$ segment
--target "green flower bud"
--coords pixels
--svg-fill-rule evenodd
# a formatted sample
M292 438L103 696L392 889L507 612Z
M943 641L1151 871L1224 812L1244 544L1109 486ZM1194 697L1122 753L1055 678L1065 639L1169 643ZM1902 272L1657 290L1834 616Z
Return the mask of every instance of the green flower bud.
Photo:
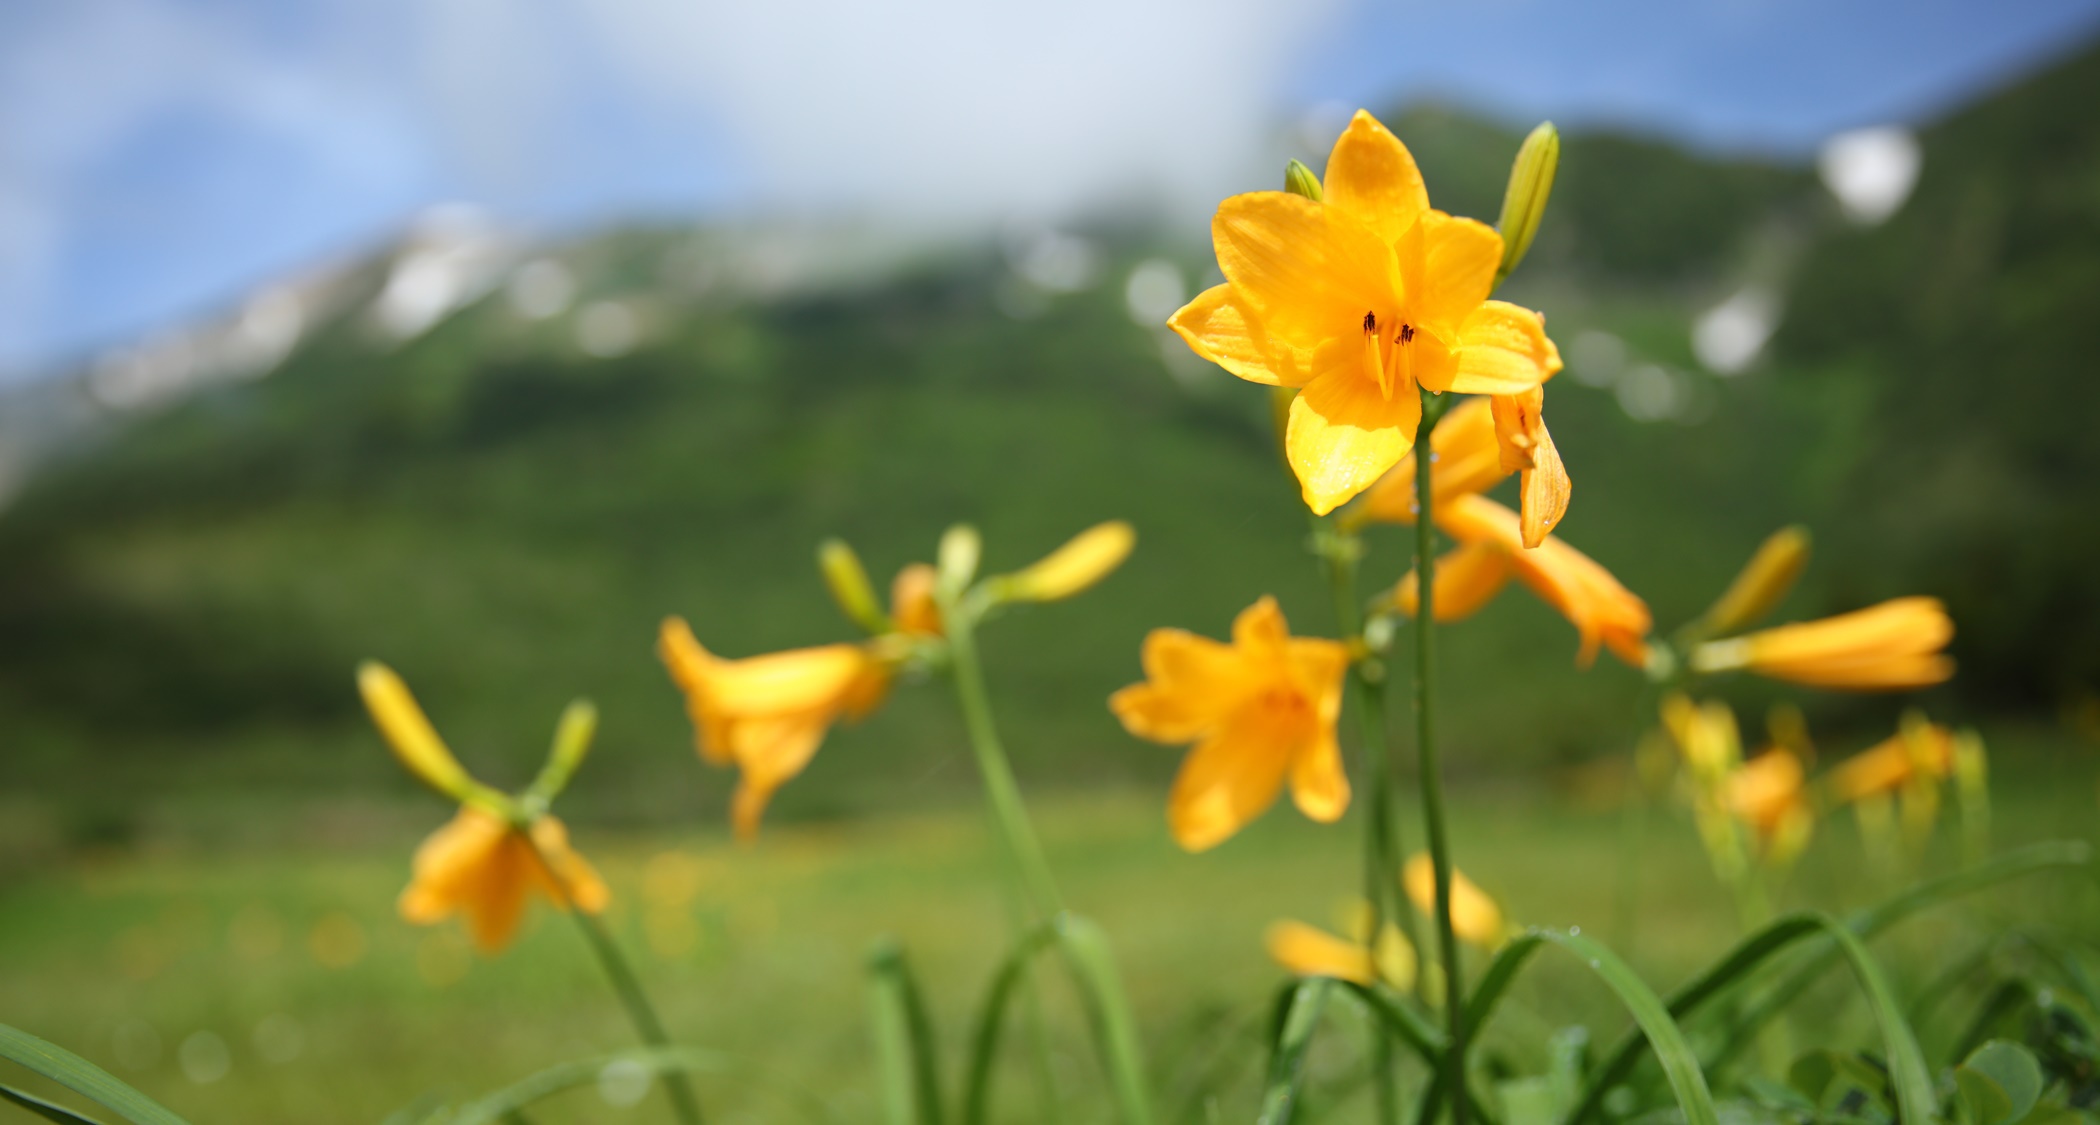
M1292 159L1287 163L1285 178L1285 190L1318 203L1324 201L1324 192L1320 180L1307 165L1296 159Z
M579 699L569 704L560 717L547 761L526 794L527 803L542 811L565 787L588 753L595 733L598 717L595 706L586 700Z
M840 539L826 539L818 548L818 562L826 584L837 605L849 619L871 634L882 634L890 629L890 623L883 611L865 570L853 549Z
M1547 204L1557 169L1560 147L1558 132L1552 122L1544 122L1535 128L1523 142L1513 166L1498 224L1504 243L1504 253L1494 281L1498 285L1511 273L1530 248Z
M949 597L959 596L974 578L981 556L981 537L972 525L958 524L949 528L943 535L937 550L937 571L939 588Z

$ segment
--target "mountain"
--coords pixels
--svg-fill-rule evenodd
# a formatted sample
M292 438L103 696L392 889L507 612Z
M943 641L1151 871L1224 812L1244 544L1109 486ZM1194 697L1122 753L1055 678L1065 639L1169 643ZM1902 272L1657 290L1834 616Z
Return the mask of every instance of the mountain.
M1899 582L1945 595L1962 629L1957 644L1967 688L2005 706L2046 706L2090 696L2100 682L2100 589L2091 564L2100 554L2100 332L2100 130L2089 108L2100 103L2100 49L2089 47L2045 72L1948 116L1921 132L1925 164L1908 205L1885 225L1828 239L1805 261L1776 348L1792 379L1837 387L1854 438L1840 454L1833 505L1857 514L1840 532L1847 582Z
M984 636L995 702L1028 784L1162 783L1179 753L1129 739L1105 712L1106 694L1134 678L1144 631L1171 624L1219 636L1240 607L1275 592L1301 631L1331 628L1294 489L1276 462L1263 393L1193 359L1159 327L1161 287L1191 290L1212 268L1201 223L1116 218L976 243L932 243L873 232L637 229L541 247L450 227L341 269L268 376L205 380L96 428L99 437L40 469L0 520L0 727L9 733L10 786L56 814L51 833L84 840L137 831L134 807L202 835L241 836L249 809L409 789L364 723L350 681L356 661L375 656L399 667L468 764L501 785L528 778L562 703L580 693L601 704L604 740L572 807L598 818L719 817L729 779L694 767L684 712L651 651L657 621L682 613L715 650L734 656L849 637L817 578L811 552L823 536L845 536L884 580L960 519L983 528L989 568L1020 566L1094 521L1129 518L1141 539L1125 570L1079 600L1010 614ZM1849 535L1833 482L1853 480L1853 404L1879 383L1863 363L1840 385L1782 364L1724 380L1697 368L1687 329L1782 229L1825 206L1807 168L1704 157L1634 136L1570 135L1552 211L1509 298L1545 310L1572 366L1550 389L1548 414L1576 485L1565 535L1650 599L1665 627L1697 613L1770 529L1807 518L1835 555L1790 604L1799 616L1901 591L1886 543ZM1577 671L1569 626L1516 589L1446 636L1453 769L1476 777L1623 749L1642 683L1616 664ZM942 685L903 685L880 713L836 736L778 804L781 816L839 814L942 796L970 783L970 764ZM1439 205L1492 217L1518 132L1428 106L1388 118L1415 147ZM1388 584L1407 568L1404 534L1375 534L1366 578ZM1885 723L1895 702L1819 703L1831 723Z

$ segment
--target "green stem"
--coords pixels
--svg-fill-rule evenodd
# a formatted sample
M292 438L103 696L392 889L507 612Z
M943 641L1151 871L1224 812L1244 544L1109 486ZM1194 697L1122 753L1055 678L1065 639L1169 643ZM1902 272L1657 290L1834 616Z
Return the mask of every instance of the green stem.
M650 1048L669 1049L672 1044L630 965L598 918L569 902L564 902L567 912L574 918L600 964L640 1039ZM666 1091L678 1120L684 1125L699 1125L701 1116L697 1100L686 1074L666 1069L663 1074ZM533 851L550 875L550 884L561 889L563 885L535 844Z
M1371 910L1371 940L1374 948L1384 920L1394 919L1411 945L1419 949L1412 914L1399 899L1389 743L1385 712L1383 667L1376 657L1366 653L1351 664L1350 676L1359 705L1358 712L1362 731L1366 794L1364 893ZM1345 642L1361 642L1362 626L1355 581L1357 540L1353 539L1326 541L1322 552L1333 597L1338 627ZM1333 534L1316 529L1315 535Z
M1443 809L1439 752L1434 737L1434 617L1433 432L1445 403L1424 388L1421 392L1421 420L1416 437L1416 561L1417 589L1415 685L1420 783L1425 828L1435 876L1435 909L1449 1043L1444 1057L1447 1089L1464 1090L1466 1048L1463 975L1451 911L1452 865ZM1467 1125L1466 1099L1451 1099L1453 1125Z
M1063 910L1061 899L1019 793L1019 789L995 727L973 634L974 621L968 611L945 598L942 607L951 659L951 671L964 721L990 806L1024 898L1034 907L1038 918L1050 918Z

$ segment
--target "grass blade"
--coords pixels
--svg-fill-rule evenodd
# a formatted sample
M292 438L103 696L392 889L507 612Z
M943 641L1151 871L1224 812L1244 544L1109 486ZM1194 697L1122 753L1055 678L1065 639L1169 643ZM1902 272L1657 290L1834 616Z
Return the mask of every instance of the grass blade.
M869 955L869 1003L883 1085L887 1120L893 1125L941 1125L943 1117L933 1029L922 995L901 949L893 939L880 939Z
M1124 1125L1150 1125L1152 1117L1142 1060L1141 1042L1104 933L1099 926L1085 918L1067 913L1054 919L1056 937L1074 974L1078 978L1097 1042Z
M1299 983L1290 991L1290 1000L1273 1041L1269 1066L1257 1125L1288 1125L1296 1108L1305 1057L1317 1028L1331 982L1325 978L1312 978Z
M967 1125L984 1125L989 1107L992 1069L1003 1030L1006 1012L1032 960L1055 936L1053 926L1046 923L1030 928L1015 944L995 974L981 1005L973 1036L963 1102L963 1122Z
M1931 1075L1913 1031L1905 1020L1901 1006L1877 963L1857 932L1825 916L1820 921L1836 941L1841 955L1850 962L1879 1025L1900 1120L1907 1125L1927 1125L1938 1120L1938 1107Z
M64 1107L0 1083L0 1100L5 1100L58 1125L102 1125L100 1123Z
M1529 936L1557 945L1586 963L1614 992L1632 1016L1660 1062L1687 1125L1718 1125L1718 1115L1698 1060L1664 1002L1619 957L1593 939L1576 933L1542 930Z
M534 1103L573 1089L595 1085L606 1066L621 1061L636 1063L655 1075L707 1072L730 1074L749 1073L735 1059L719 1052L677 1047L637 1049L557 1064L484 1096L449 1114L441 1112L422 1119L433 1125L485 1125L504 1121ZM784 1101L797 1104L805 1121L830 1122L830 1113L821 1101L799 1089L767 1086L769 1090Z
M0 1023L0 1055L71 1090L108 1109L136 1125L188 1125L183 1119L85 1059L37 1037Z
M2011 852L1989 863L1923 883L1883 903L1850 916L1844 925L1852 933L1867 940L1917 912L2009 880L2057 868L2087 866L2093 849L2081 842L2057 842L2033 845ZM1760 1029L1844 957L1836 948L1829 948L1804 963L1734 1022L1725 1043L1708 1063L1712 1068L1726 1064L1753 1042Z
M1522 968L1541 946L1541 941L1530 935L1506 943L1497 954L1467 1002L1465 1026L1478 1032L1492 1015L1501 998ZM1436 1063L1431 1069L1431 1079L1419 1102L1415 1120L1419 1122L1434 1122L1447 1094L1448 1070Z

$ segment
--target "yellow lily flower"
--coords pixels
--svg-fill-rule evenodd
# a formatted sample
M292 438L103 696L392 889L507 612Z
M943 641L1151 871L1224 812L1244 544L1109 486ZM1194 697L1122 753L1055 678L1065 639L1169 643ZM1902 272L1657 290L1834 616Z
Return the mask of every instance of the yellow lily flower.
M563 910L573 907L599 914L610 901L610 892L593 867L570 847L565 827L553 816L542 816L523 830L486 810L464 805L452 820L428 837L415 853L412 880L397 904L404 920L429 925L461 912L476 946L490 955L506 947L516 932L528 896L535 891Z
M414 855L412 880L398 901L402 918L416 924L432 924L464 912L472 939L485 954L501 951L514 936L529 894L537 890L562 910L572 906L597 914L611 901L609 891L592 866L570 847L565 827L554 816L543 814L524 827L482 806L509 800L473 780L447 747L399 676L383 664L369 661L359 668L359 688L375 723L404 765L421 780L463 804L453 819L427 837Z
M1288 779L1296 805L1308 818L1325 823L1340 819L1351 797L1335 733L1348 657L1345 646L1329 640L1292 637L1276 600L1266 595L1235 618L1230 645L1172 628L1155 629L1146 636L1141 659L1148 681L1117 690L1109 701L1111 709L1131 734L1165 744L1196 743L1183 764L1169 797L1168 820L1176 842L1189 851L1202 851L1220 843L1269 808Z
M1807 844L1815 822L1805 783L1805 771L1802 761L1793 751L1776 746L1743 763L1729 775L1724 793L1728 809L1741 822L1750 828L1758 841L1759 853L1766 862L1783 865L1791 861Z
M662 623L657 650L685 697L696 731L696 746L703 759L715 765L736 765L742 774L732 801L732 822L739 839L752 839L772 793L807 767L829 727L841 718L860 718L880 703L889 684L889 668L861 644L841 643L734 660L719 658L703 647L682 618L671 617Z
M1952 774L1956 765L1956 740L1951 731L1936 723L1913 723L1884 741L1848 759L1831 770L1828 781L1832 796L1839 802L1850 803L1897 792L1918 779L1939 780Z
M1498 948L1508 936L1508 925L1495 901L1461 872L1453 868L1450 901L1453 931L1460 939L1485 948ZM1436 883L1433 859L1427 852L1418 852L1403 864L1402 885L1411 903L1425 915L1435 916Z
M1458 621L1483 607L1512 575L1576 626L1581 639L1577 663L1585 667L1592 663L1601 644L1636 669L1645 665L1652 617L1645 603L1596 562L1556 537L1546 536L1535 549L1524 547L1520 515L1495 501L1473 494L1457 494L1439 505L1436 524L1461 545L1438 560L1433 577L1437 621ZM1416 574L1409 572L1392 592L1391 601L1401 612L1414 615L1418 603Z
M1910 689L1943 682L1954 673L1953 661L1941 652L1955 632L1940 600L1927 597L1905 597L1866 609L1816 621L1786 625L1734 638L1704 643L1694 648L1689 661L1694 672L1707 673L1744 669L1772 678L1827 688L1865 691Z
M1503 239L1491 226L1431 209L1419 170L1405 146L1368 113L1359 111L1329 154L1321 203L1290 192L1257 192L1232 197L1220 205L1212 224L1214 247L1226 282L1199 295L1168 322L1198 354L1250 382L1303 389L1290 406L1284 449L1311 510L1324 515L1371 485L1411 449L1421 416L1417 388L1475 394L1521 394L1543 382L1560 364L1539 314L1489 297L1503 253Z
M1270 925L1264 935L1265 948L1273 960L1294 975L1306 977L1328 977L1368 986L1381 980L1404 992L1412 988L1418 964L1415 951L1395 924L1387 921L1381 928L1376 948L1361 938L1344 938L1300 921L1284 919Z

